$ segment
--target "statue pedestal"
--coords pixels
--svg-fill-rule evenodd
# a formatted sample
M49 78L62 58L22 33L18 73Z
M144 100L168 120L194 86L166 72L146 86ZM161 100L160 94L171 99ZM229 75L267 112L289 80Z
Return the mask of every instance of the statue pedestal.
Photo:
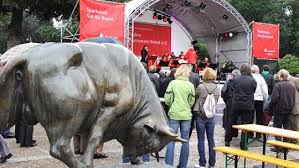
M173 168L170 166L165 164L163 160L163 162L159 162L151 161L153 162L148 162L141 165L137 165L125 164L121 163L108 166L100 166L100 165L93 167L96 168Z

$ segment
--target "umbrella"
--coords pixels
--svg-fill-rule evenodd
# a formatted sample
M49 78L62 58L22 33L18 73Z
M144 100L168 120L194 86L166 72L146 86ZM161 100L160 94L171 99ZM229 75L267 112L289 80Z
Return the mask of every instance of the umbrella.
M102 37L91 37L93 38L89 38L82 41L87 42L103 43L110 43L123 45L123 43L118 40L114 38Z

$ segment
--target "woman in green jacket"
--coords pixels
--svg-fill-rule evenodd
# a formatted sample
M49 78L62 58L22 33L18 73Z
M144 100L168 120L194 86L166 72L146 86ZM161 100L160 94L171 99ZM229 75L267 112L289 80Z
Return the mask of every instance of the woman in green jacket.
M181 65L177 70L175 74L175 80L172 81L167 88L164 98L165 98L165 102L170 108L168 113L170 125L176 134L177 134L179 126L181 131L181 137L184 139L189 140L189 133L191 120L192 116L191 109L195 101L195 90L193 85L188 79L191 72L191 67L187 65ZM181 150L178 168L186 168L187 166L189 154L189 143L183 143L181 149ZM167 146L165 161L166 164L173 166L174 150L175 142L170 142Z

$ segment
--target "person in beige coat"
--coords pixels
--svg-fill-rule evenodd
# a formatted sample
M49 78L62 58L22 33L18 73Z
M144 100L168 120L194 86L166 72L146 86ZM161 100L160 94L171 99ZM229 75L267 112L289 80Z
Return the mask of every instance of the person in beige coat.
M295 97L295 101L293 111L291 116L292 126L292 130L299 131L299 78L297 77L291 76L290 82L291 81L295 86L296 90Z

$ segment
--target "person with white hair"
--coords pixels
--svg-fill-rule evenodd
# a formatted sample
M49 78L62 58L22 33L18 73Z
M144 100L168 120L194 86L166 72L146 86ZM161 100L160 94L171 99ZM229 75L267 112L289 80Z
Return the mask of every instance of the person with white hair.
M256 124L263 125L263 113L264 101L265 103L268 99L268 87L266 82L262 75L261 75L259 71L259 67L256 65L252 65L251 68L251 72L253 77L257 83L257 86L254 95L254 104L256 120ZM260 138L261 136L262 135L257 133L256 136L256 138Z
M295 88L293 84L289 81L290 77L290 75L288 71L284 69L282 69L278 72L278 76L280 81L274 86L271 98L270 109L272 109L272 113L274 117L273 122L273 126L278 128L291 129L291 116L294 105L295 99ZM274 151L278 151L275 148L271 150ZM277 140L280 140L280 137L276 137ZM288 141L285 138L284 141Z

